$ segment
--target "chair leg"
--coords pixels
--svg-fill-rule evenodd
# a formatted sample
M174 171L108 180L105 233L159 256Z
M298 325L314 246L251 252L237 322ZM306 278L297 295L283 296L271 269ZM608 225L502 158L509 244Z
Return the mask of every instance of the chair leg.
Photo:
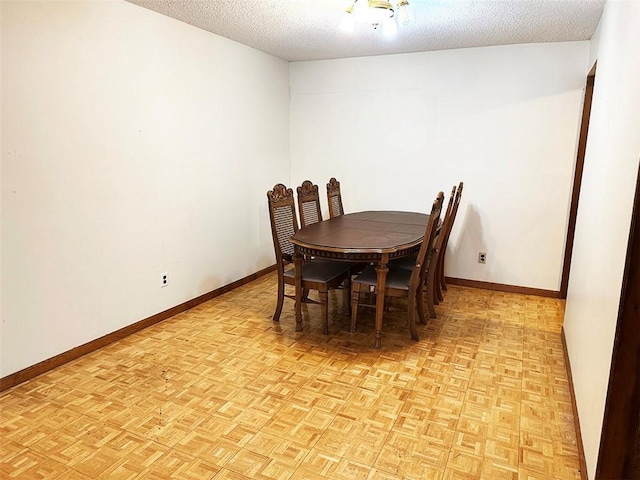
M277 298L276 308L273 317L272 321L279 322L280 317L284 301L284 291L285 289L283 272L280 270L278 270Z
M324 335L329 333L328 320L328 292L325 290L319 290L319 295L321 306L321 313L324 323L323 330Z
M416 305L421 303L421 294L418 292L422 289L418 288L414 296L410 291L407 300L407 314L411 338L416 341L420 340L419 339L416 326L416 310L420 308Z
M444 299L441 287L440 280L438 273L438 268L439 258L437 263L433 266L435 270L434 280L433 284L434 290L434 296L437 300L436 304L438 304L442 301L444 300Z
M435 292L435 287L428 282L429 276L430 275L426 274L425 279L423 283L424 290L426 291L429 289L433 290L432 291L432 295L431 297L433 305L439 305L440 302L438 297L436 293ZM433 265L434 268L437 265Z
M433 280L431 287L433 290L433 294L434 304L437 305L443 300L443 296L440 287L440 281L438 268L441 256L439 251L433 254L436 255L432 260L429 265L429 270L433 270Z
M426 295L428 312L429 312L429 318L436 318L436 314L434 306L434 292L433 283L435 280L435 267L428 272L427 279Z
M350 316L352 311L351 306L351 280L350 276L344 281L343 292L343 301L347 316Z
M433 266L436 270L434 277L433 287L434 291L434 294L435 304L439 306L440 302L444 300L439 279L437 272L437 264Z
M356 329L357 316L360 293L360 283L356 283L352 285L351 306L351 323L350 332L354 333Z
M305 303L313 303L308 299L309 289L305 288L304 287L302 294L302 302Z
M423 289L419 288L416 292L416 299L415 299L417 307L418 315L420 323L424 325L427 323L425 315L424 306L424 296Z
M444 257L445 253L443 250L443 253L439 259L438 266L438 276L440 280L441 289L445 291L448 290L444 274Z

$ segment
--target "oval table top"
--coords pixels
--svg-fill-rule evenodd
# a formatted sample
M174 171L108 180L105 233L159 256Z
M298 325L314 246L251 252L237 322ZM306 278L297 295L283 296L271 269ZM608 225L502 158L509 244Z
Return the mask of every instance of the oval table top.
M423 239L429 215L421 213L398 211L366 211L347 214L310 225L300 230L291 237L291 242L304 250L308 249L347 254L354 253L362 253L377 254L397 252L420 245Z

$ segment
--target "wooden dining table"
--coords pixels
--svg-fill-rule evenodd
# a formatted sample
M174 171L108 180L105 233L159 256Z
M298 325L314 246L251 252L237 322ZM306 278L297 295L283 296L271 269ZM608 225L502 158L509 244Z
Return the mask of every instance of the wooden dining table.
M369 262L374 264L377 273L375 331L375 348L381 348L382 330L385 296L385 287L389 260L406 256L418 251L424 236L429 215L421 213L398 211L365 211L343 215L313 224L301 229L290 238L294 248L294 261L296 274L295 289L295 304L296 330L302 329L302 284L300 273L303 256L309 256L347 262Z

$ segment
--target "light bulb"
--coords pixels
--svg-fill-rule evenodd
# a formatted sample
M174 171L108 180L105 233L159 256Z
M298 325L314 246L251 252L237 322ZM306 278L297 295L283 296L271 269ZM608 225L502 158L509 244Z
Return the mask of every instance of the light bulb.
M412 8L407 0L401 0L398 4L397 10L398 22L400 26L404 27L410 25L414 23L415 19Z
M383 28L382 28L384 37L385 36L393 36L398 33L396 32L398 31L396 23L394 19L390 18L382 24Z
M345 13L340 23L339 28L344 31L350 33L352 33L354 29L355 24L355 20L353 14L348 12L346 13Z

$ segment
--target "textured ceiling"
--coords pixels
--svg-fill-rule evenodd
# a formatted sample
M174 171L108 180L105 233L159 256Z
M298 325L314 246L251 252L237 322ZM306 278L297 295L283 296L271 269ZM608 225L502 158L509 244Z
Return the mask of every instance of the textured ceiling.
M589 40L594 32L606 0L410 0L417 21L409 27L400 28L396 37L386 37L378 30L366 25L358 25L352 34L344 32L337 27L346 8L351 4L351 0L127 0L133 3L289 61L313 60L511 44Z

